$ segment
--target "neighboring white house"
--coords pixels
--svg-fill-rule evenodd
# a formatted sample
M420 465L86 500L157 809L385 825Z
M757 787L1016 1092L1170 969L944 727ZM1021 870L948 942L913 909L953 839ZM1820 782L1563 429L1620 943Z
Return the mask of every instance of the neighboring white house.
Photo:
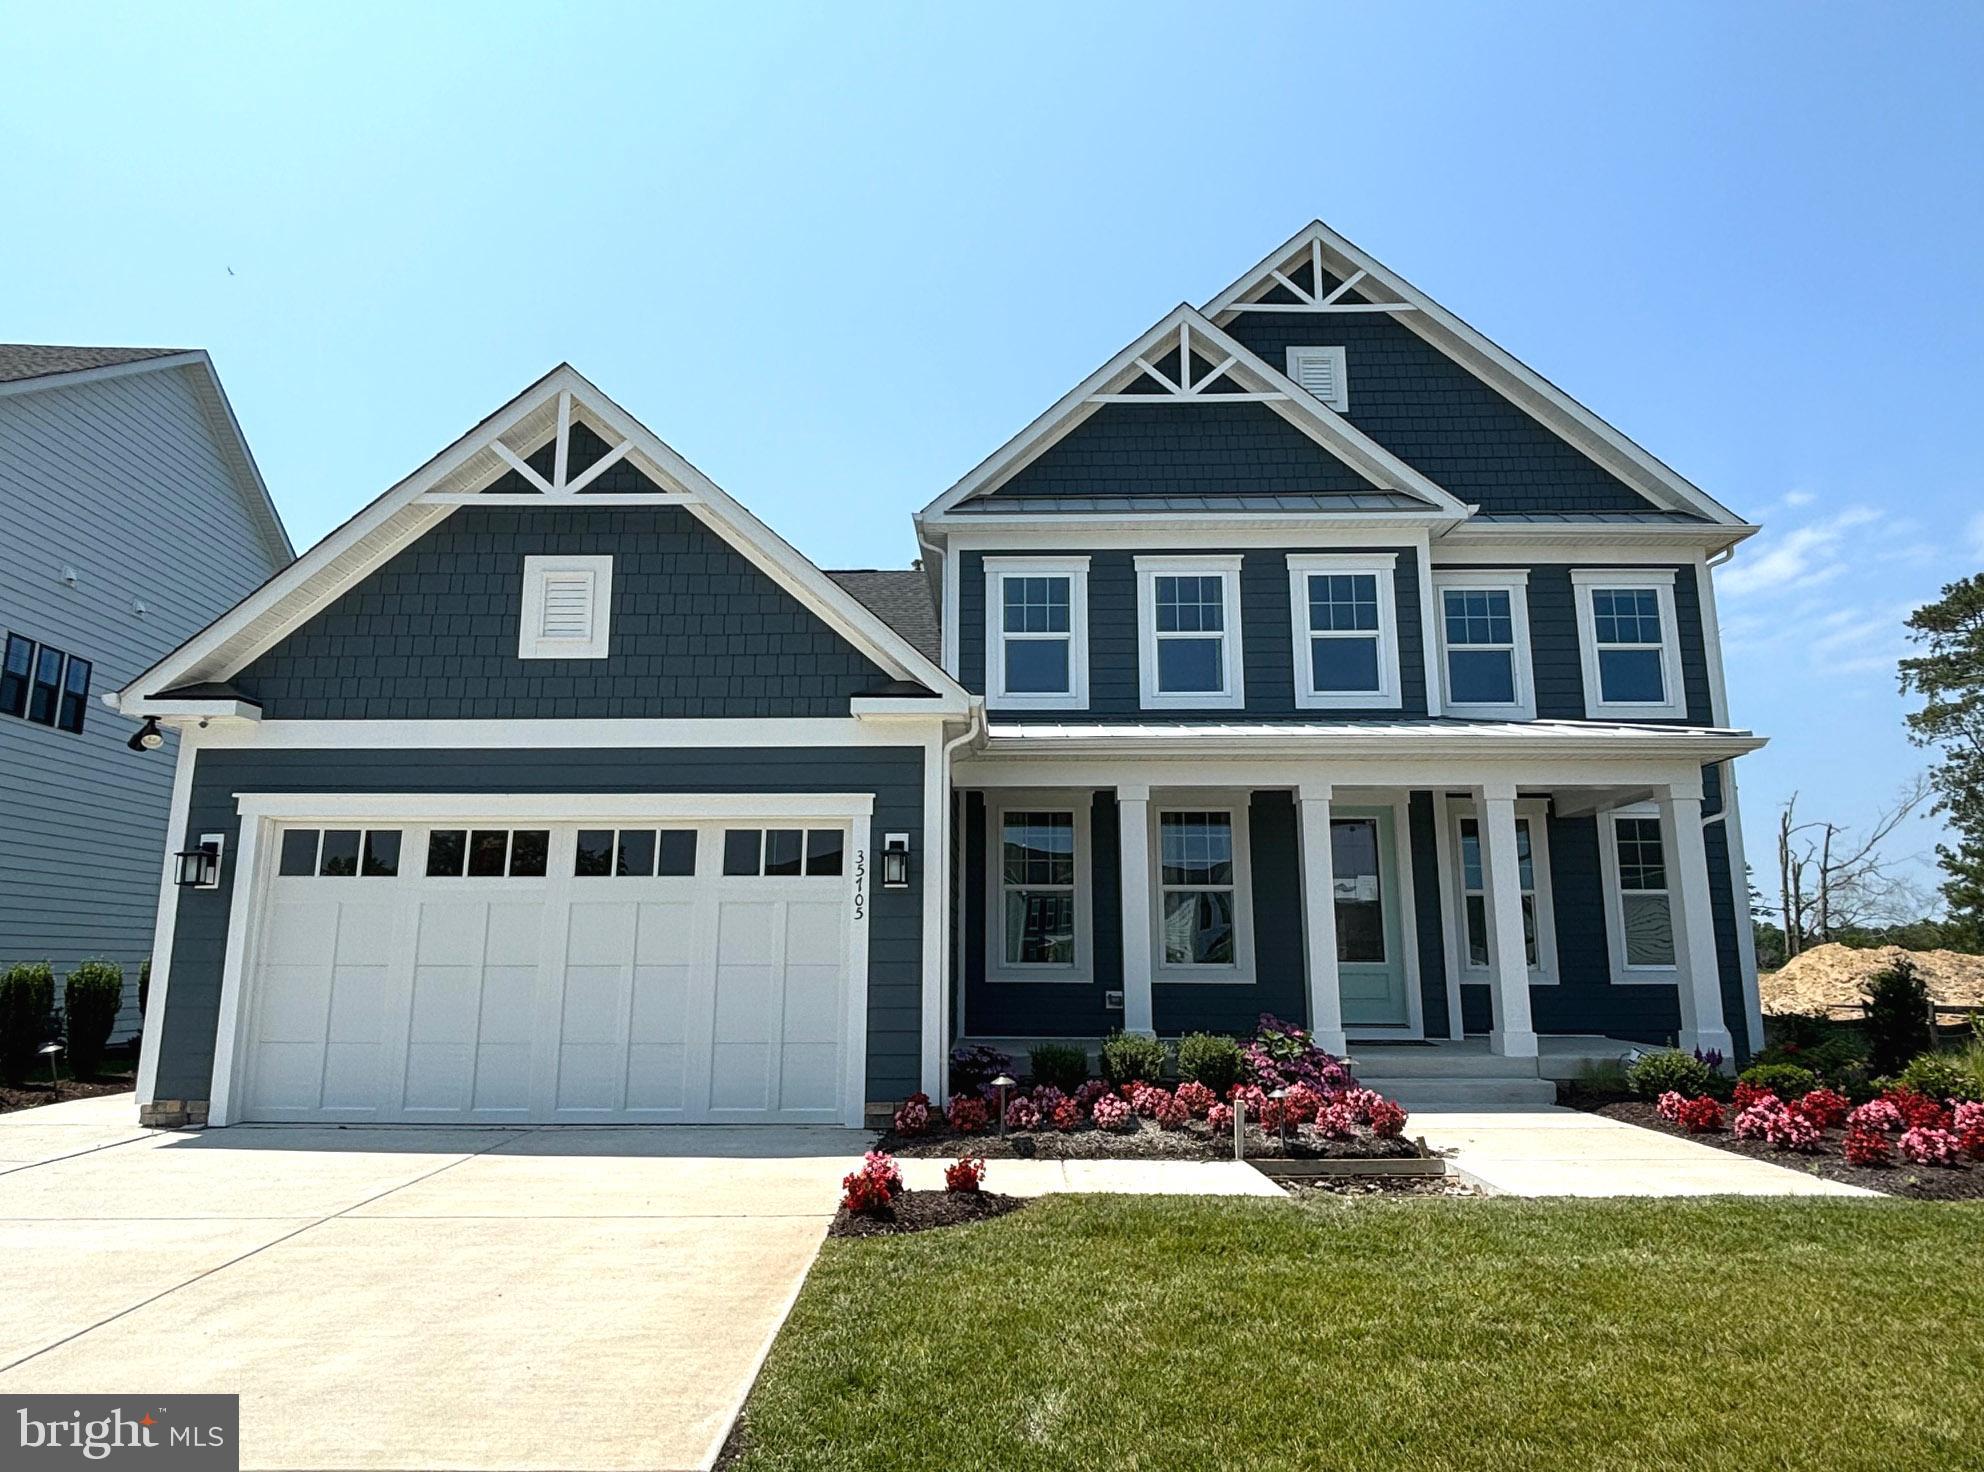
M138 725L104 708L99 692L114 690L294 559L292 548L206 352L191 350L0 344L0 812L0 968L19 960L49 960L61 974L86 957L107 957L126 968L128 1001L117 1034L135 1030L138 968L150 953L171 784L170 761L137 761L126 748Z

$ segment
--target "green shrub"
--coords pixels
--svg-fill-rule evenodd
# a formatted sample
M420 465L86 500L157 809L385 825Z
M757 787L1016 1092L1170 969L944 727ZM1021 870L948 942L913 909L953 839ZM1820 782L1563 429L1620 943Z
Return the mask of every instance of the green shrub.
M1194 1032L1180 1039L1177 1054L1178 1073L1181 1080L1200 1082L1223 1099L1231 1087L1240 1078L1241 1052L1239 1043L1231 1036Z
M1644 1098L1654 1099L1671 1090L1691 1097L1710 1091L1715 1074L1706 1064L1692 1055L1676 1050L1662 1050L1642 1055L1627 1068L1627 1081L1634 1093Z
M1104 1078L1117 1085L1135 1081L1156 1082L1162 1078L1166 1060L1166 1051L1162 1043L1153 1037L1116 1031L1107 1037L1102 1044L1102 1066Z
M1788 1063L1761 1063L1744 1070L1739 1076L1739 1082L1769 1090L1786 1102L1803 1097L1819 1084L1818 1075L1808 1068Z
M53 1030L54 976L51 964L43 962L13 964L0 978L0 1078L13 1085L22 1082L36 1065L39 1048L49 1040Z
M1067 1093L1074 1093L1089 1077L1088 1057L1085 1049L1077 1045L1061 1043L1041 1043L1029 1049L1029 1069L1031 1082L1035 1085L1051 1085Z
M141 964L139 970L137 1003L140 1016L144 1015L147 1010L152 968L152 960L148 957Z
M1869 1067L1876 1074L1894 1074L1917 1056L1933 1047L1929 994L1913 962L1905 954L1870 979L1867 986L1867 1029L1870 1042Z
M93 1078L99 1069L106 1044L123 999L123 973L121 967L107 960L84 960L66 979L64 987L64 1018L68 1061L72 1076L79 1079Z
M1898 1084L1933 1098L1968 1100L1984 1097L1965 1065L1967 1061L1964 1054L1924 1053L1912 1060L1899 1075Z

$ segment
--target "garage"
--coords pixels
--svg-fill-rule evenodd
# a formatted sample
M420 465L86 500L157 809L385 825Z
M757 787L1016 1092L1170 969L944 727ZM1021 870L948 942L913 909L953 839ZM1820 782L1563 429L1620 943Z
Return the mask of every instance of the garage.
M790 803L758 816L678 816L685 804L567 817L391 811L375 799L340 817L243 816L241 866L249 920L223 986L220 1059L215 1122L475 1123L840 1123L859 1119L863 1049L866 817Z

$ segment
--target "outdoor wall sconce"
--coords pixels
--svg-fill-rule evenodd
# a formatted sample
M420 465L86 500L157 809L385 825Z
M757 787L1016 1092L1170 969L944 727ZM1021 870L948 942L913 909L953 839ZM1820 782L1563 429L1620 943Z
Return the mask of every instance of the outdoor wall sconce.
M139 731L130 738L126 745L133 751L140 752L156 750L164 744L165 737L159 726L157 717L147 719Z
M882 856L881 886L888 889L906 889L909 884L909 834L901 832L893 832L885 835Z
M224 843L224 834L202 834L197 846L178 852L175 857L177 867L176 882L180 887L203 889L215 889L219 887L220 862Z

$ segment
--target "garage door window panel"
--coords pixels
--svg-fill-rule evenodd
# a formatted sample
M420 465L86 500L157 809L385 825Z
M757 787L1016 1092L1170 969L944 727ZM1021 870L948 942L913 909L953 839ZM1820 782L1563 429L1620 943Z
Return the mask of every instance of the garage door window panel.
M294 828L282 831L277 869L278 877L396 877L402 832L396 829L377 830Z
M550 833L545 829L481 830L435 829L429 836L427 876L446 878L468 877L493 878L541 878L547 874Z

